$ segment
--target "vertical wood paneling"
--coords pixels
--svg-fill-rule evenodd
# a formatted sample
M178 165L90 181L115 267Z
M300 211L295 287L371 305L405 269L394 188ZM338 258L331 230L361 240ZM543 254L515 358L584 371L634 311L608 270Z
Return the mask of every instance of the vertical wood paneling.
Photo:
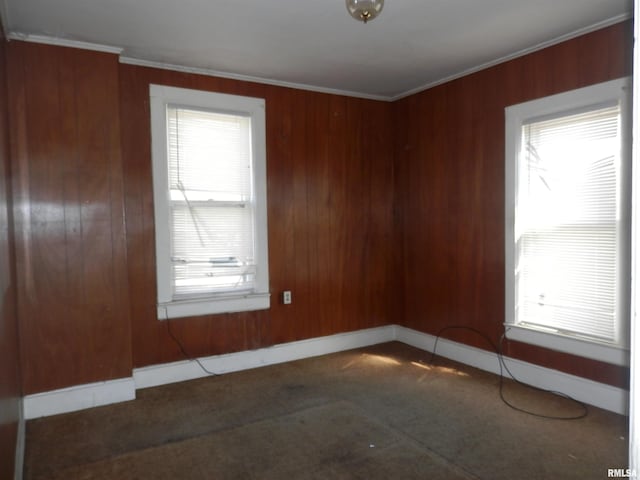
M118 62L116 56L81 50L15 42L9 45L11 72L9 84L15 209L18 300L22 338L23 389L26 394L69 386L131 375L131 354L128 287L127 281L121 157L120 150Z
M271 316L271 338L266 342L281 343L293 337L292 326L295 321L293 309L283 304L278 292L289 290L294 292L294 301L298 311L302 311L298 298L306 298L301 284L296 277L307 272L307 262L301 260L304 254L295 227L301 205L307 205L296 201L296 185L301 183L298 179L293 155L294 143L299 136L297 129L299 123L294 114L304 109L303 105L295 105L295 93L287 89L279 89L273 94L274 101L268 106L267 138L272 139L272 152L268 160L270 171L277 172L277 175L268 175L267 182L269 213L269 241L272 253L276 248L297 261L277 261L277 256L270 255L270 274L271 290L276 294L272 297Z
M309 299L311 303L306 328L307 336L316 337L327 331L326 324L328 320L327 289L327 278L323 275L325 262L335 263L330 259L332 252L327 243L330 232L330 213L328 206L330 191L327 175L328 171L328 96L312 93L307 101L309 108L305 123L306 127L306 141L304 153L307 160L307 212L308 218L306 222L310 254L308 258L312 286Z
M0 406L0 478L13 478L15 467L15 455L16 451L21 391L17 316L16 307L16 284L14 262L12 216L12 203L10 183L10 165L8 131L7 74L6 45L4 35L0 28Z
M351 114L355 124L361 125L358 135L361 141L350 150L347 192L348 202L359 202L359 207L352 211L353 215L345 221L345 225L353 225L359 230L359 236L349 238L345 252L345 262L349 262L353 251L357 254L358 268L351 271L348 288L352 296L357 299L359 305L373 321L373 327L396 322L397 315L401 313L395 293L395 276L398 257L398 250L393 241L394 231L394 179L393 162L387 160L393 158L393 142L392 127L389 123L390 109L386 104L374 103L366 103L360 100L362 106ZM369 326L358 323L358 317L349 316L357 328L365 328ZM351 185L360 185L360 193ZM371 161L377 157L381 157L383 161Z
M433 334L444 326L463 325L478 329L497 341L503 331L504 311L504 108L509 105L630 74L631 43L629 21L563 43L462 78L401 100L394 105L395 143L395 158L397 174L397 198L404 240L403 273L405 320L407 326ZM507 345L506 353L524 360L614 385L626 386L628 373L626 369L513 342ZM490 348L477 335L463 331L449 331L447 337L486 349Z
M293 305L282 307L281 311L286 317L283 330L274 330L273 343L280 343L304 338L315 318L314 279L310 258L315 254L310 242L310 228L314 218L310 215L308 179L311 174L309 158L306 153L307 147L307 119L311 105L306 100L307 93L300 91L289 91L291 102L292 129L286 158L282 165L282 169L289 169L293 172L292 183L288 183L277 173L270 176L274 182L281 185L284 190L291 192L293 203L293 221L294 249L282 251L279 255L270 256L270 263L285 263L291 267L287 272L288 276L281 278L286 285L293 282ZM273 217L270 213L270 231L285 228L273 223ZM270 245L270 249L273 253L278 246ZM271 277L271 281L277 284L277 279ZM279 315L274 315L276 321L280 321ZM269 194L269 200L274 195Z
M384 290L392 281L393 271L392 246L388 240L392 232L393 156L390 128L391 106L386 103L126 65L120 65L120 101L127 229L134 367L182 359L180 349L168 335L166 322L157 321L155 308L156 294L148 94L149 84L154 83L265 98L267 118L267 184L271 309L264 311L171 320L171 329L191 355L209 355L255 348L389 323L390 305ZM283 290L292 290L294 304L282 305L280 295ZM362 125L375 126L372 136L362 134Z
M503 323L504 106L619 76L629 71L630 29L623 23L434 88L392 104L198 75L119 64L113 55L13 41L9 47L11 139L18 298L24 342L21 348L25 394L128 375L133 367L179 360L183 355L168 333L169 327L191 355L210 355L263 347L275 344L397 322L430 333L450 324L470 325L498 338ZM267 179L271 310L163 321L156 319L155 256L148 89L152 83L266 98L267 111ZM624 384L625 370L513 343L507 352L519 358L613 384ZM482 341L468 333L456 332L452 338L484 348ZM281 291L293 291L293 305L281 305Z

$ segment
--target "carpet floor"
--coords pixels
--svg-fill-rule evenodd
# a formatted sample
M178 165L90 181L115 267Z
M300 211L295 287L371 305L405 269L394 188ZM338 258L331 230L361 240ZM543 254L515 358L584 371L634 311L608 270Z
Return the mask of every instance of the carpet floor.
M395 342L246 371L140 390L135 401L27 421L24 480L190 479L437 479L607 479L607 469L627 467L627 418L589 406L588 417L574 421L545 419L524 414L507 407L498 396L499 377L437 357L433 365L429 363L429 353ZM507 382L503 392L517 406L545 415L568 416L580 413L579 407L567 400Z

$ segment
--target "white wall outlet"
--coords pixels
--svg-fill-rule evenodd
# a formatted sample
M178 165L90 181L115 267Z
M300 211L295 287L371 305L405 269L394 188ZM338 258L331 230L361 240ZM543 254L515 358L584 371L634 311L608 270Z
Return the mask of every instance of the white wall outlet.
M284 291L282 294L282 302L287 305L292 303L292 296L291 291Z

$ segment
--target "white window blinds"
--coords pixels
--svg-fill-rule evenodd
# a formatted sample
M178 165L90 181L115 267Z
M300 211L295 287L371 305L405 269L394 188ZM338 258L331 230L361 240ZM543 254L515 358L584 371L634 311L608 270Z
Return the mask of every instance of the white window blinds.
M168 173L170 204L170 242L174 297L189 296L230 291L252 290L256 272L252 187L251 117L167 105Z
M617 300L620 293L620 198L621 118L620 106L615 103L574 114L528 122L522 125L521 150L518 158L515 227L515 324L539 327L566 334L614 343L620 343L620 334L616 317Z

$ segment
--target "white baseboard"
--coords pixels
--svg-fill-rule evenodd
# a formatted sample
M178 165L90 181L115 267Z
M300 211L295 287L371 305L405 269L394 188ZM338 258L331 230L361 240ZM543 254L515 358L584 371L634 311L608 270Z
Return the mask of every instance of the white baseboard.
M14 475L14 480L23 480L24 461L25 445L26 433L25 428L26 426L24 414L24 401L21 397L19 401L19 416L16 443Z
M210 371L222 374L348 350L396 340L415 347L431 352L435 343L435 336L397 325L385 326L282 344L260 349L200 358L200 362ZM196 362L187 360L133 369L133 377L51 391L27 396L24 400L24 418L29 419L135 399L135 390L208 376ZM508 367L520 381L541 388L560 391L580 401L620 414L628 414L628 391L515 359L505 357ZM495 374L499 374L499 362L494 353L442 338L438 342L437 354L442 356Z
M508 357L504 357L505 362L509 369L519 381L540 388L561 392L582 402L620 414L628 415L629 403L629 391L597 382ZM496 354L460 343L440 338L437 347L437 354L450 359L496 374L500 374L500 367ZM396 340L427 351L432 352L437 337L400 326L396 326Z
M390 326L380 327L297 341L254 350L201 358L198 359L206 369L217 374L227 373L297 360L392 341L395 335L395 326ZM208 375L196 362L186 360L160 365L156 365L134 369L133 376L137 388L145 388L204 377Z
M132 377L125 378L70 387L62 389L24 396L24 415L26 420L35 418L80 410L135 399L135 385Z

